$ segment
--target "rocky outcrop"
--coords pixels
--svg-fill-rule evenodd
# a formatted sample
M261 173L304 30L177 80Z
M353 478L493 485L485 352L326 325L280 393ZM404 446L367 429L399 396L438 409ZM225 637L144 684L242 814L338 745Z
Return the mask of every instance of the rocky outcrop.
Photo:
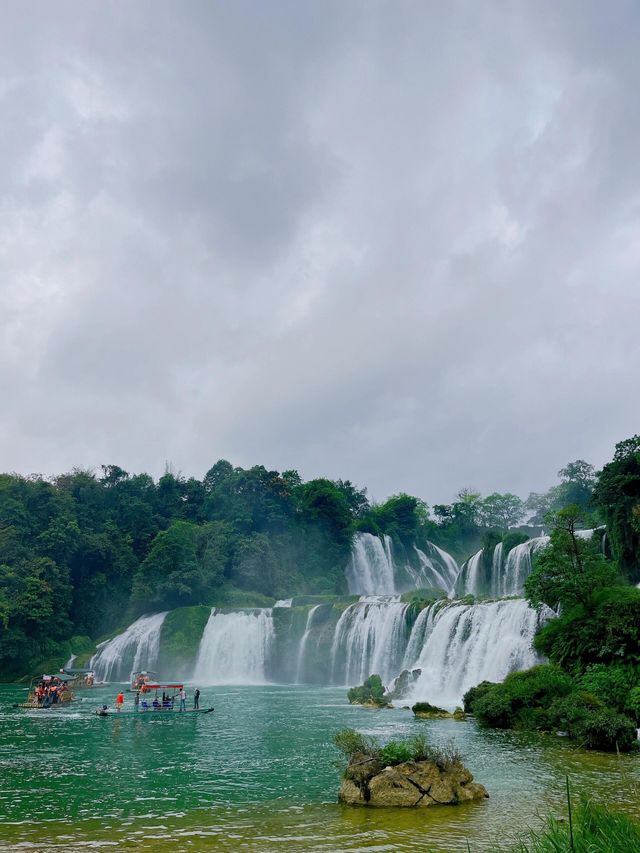
M414 686L423 671L419 668L411 670L403 670L397 678L393 681L385 695L390 700L403 698L411 694Z
M451 805L483 799L489 796L486 790L481 784L474 782L472 774L458 761L441 770L434 761L411 761L383 768L378 760L364 755L355 755L347 768L339 793L339 801L346 804L379 807L426 807L434 805Z
M411 709L417 718L426 719L453 718L453 714L447 710L434 706L427 702L420 702L414 704Z

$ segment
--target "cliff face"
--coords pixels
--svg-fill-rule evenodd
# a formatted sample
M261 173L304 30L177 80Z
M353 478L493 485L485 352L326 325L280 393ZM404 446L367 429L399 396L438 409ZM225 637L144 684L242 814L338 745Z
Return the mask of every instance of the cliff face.
M346 804L379 807L428 807L434 805L451 805L483 799L489 796L484 786L473 781L473 775L460 763L455 763L445 769L441 769L432 761L406 762L383 769L377 760L356 754L347 769L339 793L339 801Z

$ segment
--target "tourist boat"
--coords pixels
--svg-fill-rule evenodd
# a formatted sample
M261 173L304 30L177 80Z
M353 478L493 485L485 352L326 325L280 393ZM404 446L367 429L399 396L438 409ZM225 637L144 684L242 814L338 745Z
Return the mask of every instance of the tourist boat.
M95 682L95 674L93 670L85 668L65 668L63 671L65 675L70 675L75 679L74 686L75 689L90 689L99 686L103 686L106 682Z
M71 687L76 683L76 676L62 672L53 676L45 674L32 680L29 689L27 701L23 703L14 703L14 707L24 708L36 710L46 710L59 708L73 701L75 697Z
M135 709L119 710L110 708L105 705L95 711L96 716L102 717L115 716L159 716L193 714L207 714L213 712L213 707L193 709L195 708L188 708L183 711L179 711L179 700L176 701L180 691L184 687L183 683L164 683L146 682L140 688L135 690L137 694ZM171 694L166 693L173 690Z
M132 673L130 687L128 688L129 692L139 692L144 687L154 681L154 677L158 674L151 671L138 671Z

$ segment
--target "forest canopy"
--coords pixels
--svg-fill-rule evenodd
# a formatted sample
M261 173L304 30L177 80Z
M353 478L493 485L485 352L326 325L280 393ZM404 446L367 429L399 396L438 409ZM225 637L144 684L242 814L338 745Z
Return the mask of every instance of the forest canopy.
M221 459L200 480L167 471L156 481L148 473L132 474L116 465L103 465L100 472L76 469L51 479L2 473L0 484L0 673L11 674L21 662L45 660L74 635L97 639L144 612L183 605L223 603L233 590L275 598L301 594L340 594L346 592L345 568L356 531L390 535L399 548L410 548L430 540L463 560L493 532L515 531L521 523L538 524L547 512L577 504L590 524L605 521L613 555L630 580L640 576L637 559L640 536L640 439L636 437L618 445L614 459L597 478L594 468L580 459L559 471L560 483L542 495L530 495L526 502L511 493L483 496L470 489L462 489L451 504L438 504L431 508L418 497L400 493L377 505L368 500L366 491L345 480L315 479L304 482L296 470L270 471L259 465L246 470Z

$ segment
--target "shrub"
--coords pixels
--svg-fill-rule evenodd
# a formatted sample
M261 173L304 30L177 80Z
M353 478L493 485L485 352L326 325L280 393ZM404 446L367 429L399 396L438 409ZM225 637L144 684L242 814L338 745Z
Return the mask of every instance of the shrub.
M635 720L636 724L640 724L640 686L634 688L629 692L625 709L631 717Z
M634 747L637 737L635 726L632 720L608 707L595 695L580 691L555 702L549 710L549 718L555 726L564 730L587 749L614 751L618 748L622 751L628 751Z
M640 665L640 590L632 587L612 587L595 593L589 609L581 604L568 610L558 618L550 620L537 633L534 642L535 648L554 662L571 671L580 671L590 664L594 663Z
M429 714L435 716L449 716L449 712L444 709L434 706L427 702L418 702L413 705L411 709L414 714Z
M407 741L400 742L390 741L382 749L380 753L380 760L384 766L394 765L413 760L413 753L411 748L411 744Z
M487 693L495 684L494 682L484 681L476 686L469 689L463 696L463 707L465 712L473 714L475 702Z
M334 736L334 743L338 749L349 762L356 753L373 757L377 756L380 750L378 742L375 738L366 736L352 729L343 729Z
M502 683L494 684L485 682L465 695L465 708L468 707L482 725L498 728L545 728L548 724L546 716L543 712L557 699L570 693L573 688L572 679L558 667L552 664L536 666L523 672L512 673Z
M433 761L439 769L445 771L454 766L462 763L462 757L452 741L448 741L442 747L434 747L429 745L424 735L419 735L399 741L390 741L381 748L377 738L365 736L352 729L345 729L338 732L334 738L334 743L341 753L349 762L360 757L376 759L384 766L391 766L410 761Z
M581 689L596 695L606 704L620 711L625 710L629 693L639 680L637 668L623 665L592 664L578 680L578 684Z
M384 696L384 688L380 675L371 675L361 686L350 688L347 694L350 704L358 704L373 703L381 705L389 704Z

